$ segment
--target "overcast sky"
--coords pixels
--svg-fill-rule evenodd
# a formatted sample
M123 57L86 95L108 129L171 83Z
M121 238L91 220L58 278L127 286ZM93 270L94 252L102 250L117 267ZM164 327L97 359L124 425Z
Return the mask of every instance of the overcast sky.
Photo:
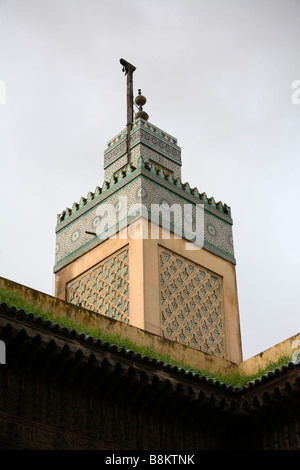
M177 138L182 151L182 179L206 194L231 205L238 286L243 353L246 359L299 332L300 295L299 282L300 184L300 105L292 101L293 83L300 78L300 0L0 0L0 126L1 185L0 276L53 295L56 215L104 182L103 155L107 141L126 126L126 79L118 60L122 57L135 65L134 94L139 87L147 98L146 110L152 123Z

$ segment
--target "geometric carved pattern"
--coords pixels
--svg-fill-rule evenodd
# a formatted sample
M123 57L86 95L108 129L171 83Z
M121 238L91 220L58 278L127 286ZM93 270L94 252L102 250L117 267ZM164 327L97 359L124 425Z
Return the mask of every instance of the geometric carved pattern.
M100 313L114 319L120 320L129 324L129 252L128 247L114 254L102 261L79 277L69 283L67 287L68 301L75 304Z
M161 335L167 338L199 350L219 357L226 358L225 327L223 304L222 278L200 266L168 250L160 248L159 258L160 268L160 299L161 321Z

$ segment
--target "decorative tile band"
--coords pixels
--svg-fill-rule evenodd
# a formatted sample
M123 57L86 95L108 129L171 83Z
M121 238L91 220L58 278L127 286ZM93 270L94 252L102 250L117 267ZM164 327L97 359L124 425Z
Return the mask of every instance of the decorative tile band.
M148 129L144 129L140 127L136 127L131 132L131 137L130 148L133 149L138 144L143 144L181 166L181 149L177 145L173 144L168 140L162 138L159 134L155 134ZM125 154L127 149L126 138L122 133L115 141L115 144L104 151L104 169L106 169L117 160Z
M163 131L149 122L150 121L144 121L144 120L140 118L136 120L135 120L132 126L133 131L134 129L140 128L147 129L147 131L152 133L172 144L177 145L177 139L169 134ZM124 136L126 136L127 131L128 130L124 129L114 137L108 141L107 145L108 149L112 147L118 143Z
M168 174L171 172L174 178L181 178L181 165L174 162L160 153L141 143L136 144L138 145L132 146L131 157L131 163L134 167L138 167L138 161L141 156L145 164L149 162L156 166L158 168L162 168L165 173ZM114 177L117 178L119 177L119 172L122 171L127 164L127 155L125 152L123 155L113 161L110 165L105 168L105 179L109 181Z
M192 196L188 199L182 196L186 194L182 191L174 192L162 185L140 173L136 173L136 177L129 181L117 191L111 192L109 196L105 198L99 198L99 202L91 205L89 210L73 220L69 219L69 223L67 223L57 231L56 244L56 251L55 272L102 242L98 237L94 237L85 232L96 232L101 219L97 213L98 208L105 203L111 204L115 209L115 213L119 214L121 221L130 215L130 207L134 205L143 205L146 210L146 217L151 221L151 208L152 204L164 205L172 208L172 206L177 208L183 215L184 211L183 206L188 203L196 208L196 201ZM231 221L224 220L204 209L204 248L213 253L235 264L232 236L232 228ZM175 212L170 211L170 231L176 234L174 223ZM126 199L127 207L122 208L120 205L121 198ZM129 222L139 217L137 213ZM144 174L151 175L147 169Z
M148 177L153 179L173 191L191 200L195 203L202 202L206 207L210 211L216 215L232 223L231 218L231 212L230 207L220 201L216 203L214 197L208 198L205 192L199 193L197 188L191 188L188 183L182 183L180 178L172 175L172 173L167 174L158 166L144 162L143 158L139 157L136 167L132 165L127 165L124 169L114 176L108 181L104 181L102 188L97 186L94 192L89 192L86 198L82 197L78 203L74 203L72 208L66 208L62 213L57 215L57 231L63 227L73 220L81 215L92 207L101 202L107 197L107 194L118 190L132 179L136 177L141 173Z
M142 178L141 183L142 195L139 201L150 210L152 204L157 204L164 205L172 209L172 207L177 208L183 215L184 211L184 205L189 203L195 206L195 202L184 199L177 194L165 188L160 186L155 182L145 178ZM224 221L210 213L204 210L204 241L210 244L226 253L234 259L233 241L232 234L232 225ZM172 211L170 213L170 219L172 223L174 215Z

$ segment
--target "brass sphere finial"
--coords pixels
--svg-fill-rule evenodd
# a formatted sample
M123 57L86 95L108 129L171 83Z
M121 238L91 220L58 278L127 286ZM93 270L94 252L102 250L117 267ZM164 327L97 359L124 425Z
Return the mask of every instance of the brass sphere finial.
M139 111L135 114L135 120L141 118L146 121L150 118L149 117L147 113L143 110L143 106L144 106L147 100L146 99L142 94L141 96L141 89L138 89L138 95L135 99L135 102L138 107L139 107Z
M135 101L136 105L140 107L140 106L144 106L147 100L146 99L142 94L141 96L141 89L138 89L138 93L139 93L138 95L135 99Z

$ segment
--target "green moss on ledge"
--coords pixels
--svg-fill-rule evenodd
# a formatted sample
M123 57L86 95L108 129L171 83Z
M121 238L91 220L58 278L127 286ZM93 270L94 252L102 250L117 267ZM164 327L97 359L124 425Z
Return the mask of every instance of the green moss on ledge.
M76 331L77 334L83 334L94 339L114 345L121 349L129 350L144 357L162 362L178 368L226 385L237 389L241 388L250 382L260 378L264 375L290 362L291 358L287 356L282 356L276 363L270 362L266 368L251 375L242 375L236 372L230 374L214 373L204 370L200 370L172 359L169 354L164 355L159 353L147 346L143 347L138 345L126 338L124 338L117 334L111 334L103 331L99 328L90 328L81 323L78 323L63 316L56 317L51 311L43 309L30 303L13 292L0 287L0 304L4 303L9 307L14 307L18 310L22 310L28 314L33 314L36 318L40 318L45 321L50 321L53 325L57 325L61 328L66 328L70 331Z

